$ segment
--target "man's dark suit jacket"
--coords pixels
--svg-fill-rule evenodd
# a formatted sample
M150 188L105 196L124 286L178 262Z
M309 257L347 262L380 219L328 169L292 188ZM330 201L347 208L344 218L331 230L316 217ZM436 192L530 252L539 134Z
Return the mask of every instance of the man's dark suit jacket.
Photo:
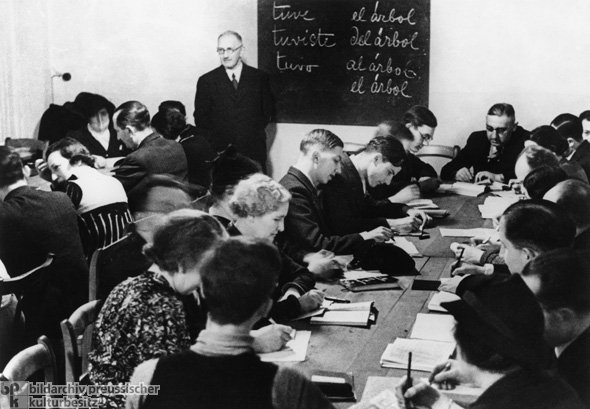
M26 319L29 339L33 340L44 334L51 337L60 336L59 322L68 316L87 299L88 285L88 269L79 234L76 209L69 197L62 193L40 191L28 186L24 186L11 191L0 204L0 258L5 265L8 273L13 277L21 275L43 263L46 259L48 252L56 255L46 278L36 287L24 302L23 308Z
M104 157L118 157L125 156L131 152L117 137L115 130L109 130L110 134L108 149L104 148L99 141L94 138L88 129L85 127L78 130L68 132L67 137L70 137L76 140L85 146L91 154Z
M265 168L267 154L265 129L270 121L273 114L273 102L268 75L264 72L244 64L237 91L235 90L223 66L219 67L200 77L197 84L194 115L196 127L206 130L210 138L209 142L215 151L220 151L224 149L231 143L237 148L239 152L257 161Z
M481 171L488 171L495 174L502 174L506 183L511 179L515 179L514 167L519 154L524 148L524 141L528 138L529 132L525 130L521 127L517 126L508 143L502 150L496 159L488 160L489 151L491 146L485 130L472 133L469 137L465 146L454 159L443 167L441 171L441 179L446 180L453 180L456 172L462 168L474 168L474 175Z
M590 328L588 328L564 350L557 360L557 368L560 375L575 389L583 403L590 408Z
M353 254L364 241L360 235L356 233L344 235L334 235L329 228L318 195L318 190L314 187L309 178L296 168L291 167L280 182L292 195L289 205L289 210L284 222L285 228L282 234L286 241L286 247L291 255L295 255L293 249L301 249L307 252L316 252L322 249L328 250L338 254Z
M187 159L184 150L181 145L177 142L165 139L156 133L152 133L141 142L137 150L126 156L113 171L116 178L122 183L125 190L128 193L146 176L154 174L167 174L172 176L178 180L183 182L187 182Z
M369 231L381 226L390 227L386 219L400 218L405 216L403 204L392 203L387 200L375 200L364 193L361 177L348 156L342 155L342 172L334 177L323 189L323 206L330 230L335 234L342 235Z
M400 171L393 177L392 182L388 185L380 185L373 188L369 187L368 191L371 196L376 199L385 199L397 193L404 188L412 183L412 179L418 180L423 177L432 177L436 178L438 175L432 166L426 163L412 153L408 153L407 158L404 162Z
M586 173L586 175L590 181L590 142L584 140L576 150L572 156L570 160L571 161L579 163Z

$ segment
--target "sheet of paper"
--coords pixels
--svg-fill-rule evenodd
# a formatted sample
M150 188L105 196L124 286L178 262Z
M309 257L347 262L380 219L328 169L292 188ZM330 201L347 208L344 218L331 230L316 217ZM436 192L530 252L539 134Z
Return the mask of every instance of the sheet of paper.
M342 325L363 326L368 325L371 313L370 310L356 311L331 311L327 310L322 316L311 317L310 324L329 325Z
M439 207L430 199L416 199L407 203L408 206L418 209L438 209Z
M428 309L431 311L448 313L448 311L441 306L441 303L446 302L455 301L461 298L455 294L445 291L439 291L439 292L434 294L434 295L428 304Z
M403 237L397 237L396 236L395 241L388 241L387 243L393 244L402 249L411 256L414 257L422 257L422 255L417 249L414 243Z
M488 219L495 218L499 218L509 206L518 201L520 199L516 198L494 197L490 196L485 200L483 204L478 206L483 218Z
M263 362L301 362L305 361L307 350L311 335L311 331L296 331L295 338L288 342L282 350L274 352L257 354Z
M331 302L327 307L328 310L333 311L365 311L370 310L374 302L375 301L367 301L365 302L349 303L345 303Z
M351 280L356 280L371 277L378 277L385 276L387 275L382 273L378 270L350 270L344 272L344 279Z
M520 200L525 199L526 199L526 196L522 194L518 194L516 193L512 190L508 191L497 191L493 192L493 195L500 197L507 198L516 198Z
M430 372L438 364L445 361L453 352L455 348L455 343L415 339L397 338L393 343L388 345L381 358L381 367L399 368L403 369L407 368L408 353L412 351L412 369Z
M492 236L496 233L496 229L482 228L463 229L447 228L440 228L440 232L441 236L446 237L487 237Z
M449 315L435 314L430 314L418 313L411 333L410 338L447 342L451 343L455 342L453 335L453 331L455 323L453 316Z

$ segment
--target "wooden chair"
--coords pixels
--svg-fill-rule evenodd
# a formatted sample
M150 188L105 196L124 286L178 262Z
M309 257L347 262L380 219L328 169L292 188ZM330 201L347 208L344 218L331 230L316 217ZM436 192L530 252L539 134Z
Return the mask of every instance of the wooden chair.
M357 154L364 150L366 146L367 145L362 143L348 142L344 142L344 144L343 151L349 154Z
M12 337L13 343L11 346L12 351L11 356L22 348L24 344L24 336L26 332L26 316L25 319L25 325L22 324L22 301L27 299L29 290L35 287L44 277L46 273L46 269L50 266L54 259L55 255L50 253L44 263L28 272L19 276L8 279L0 278L0 297L5 295L12 294L16 297L17 302L14 315L12 329L4 328L2 330L12 331Z
M94 328L94 324L103 305L103 300L93 300L79 307L69 318L61 322L61 328L63 337L65 364L65 382L73 382L88 383L88 355L91 345L92 332Z
M43 381L47 383L51 382L55 384L57 379L57 368L55 356L49 340L46 336L41 336L38 340L36 345L31 346L21 351L10 360L0 375L0 381L27 381L32 376L37 373L43 372ZM4 394L0 394L0 408L10 408L10 396ZM27 392L22 390L13 392L16 396L21 395L26 399ZM18 407L28 407L25 404Z
M457 145L453 146L439 145L425 145L417 152L416 156L421 157L439 157L443 158L452 159L456 157L460 150L460 147Z
M35 160L43 158L43 156L48 146L48 142L36 139L25 138L21 139L6 138L5 143L6 146L14 148L17 152L21 158L24 163L29 165L33 165L32 169L35 169L34 164Z
M99 298L105 299L115 286L129 277L133 277L141 274L149 268L150 264L142 253L142 248L145 243L137 235L127 235L116 242L102 249L96 250L92 255L89 268L89 300L95 300Z

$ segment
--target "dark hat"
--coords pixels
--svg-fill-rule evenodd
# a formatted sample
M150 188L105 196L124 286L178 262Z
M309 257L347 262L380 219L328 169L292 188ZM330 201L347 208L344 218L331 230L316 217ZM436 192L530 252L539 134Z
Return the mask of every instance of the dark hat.
M106 109L110 116L112 116L114 112L115 106L103 96L86 92L81 92L75 98L74 102L64 104L65 107L72 112L79 115L88 120L102 109Z
M541 309L534 295L526 285L519 274L503 278L498 278L491 280L473 280L461 296L461 300L440 304L454 316L456 321L462 323L464 328L482 343L498 353L528 368L548 368L551 364L552 351L544 339L544 317Z
M261 171L260 165L251 159L239 153L233 145L229 145L224 151L218 153L217 157L212 161L211 170L211 183L210 190L212 194L219 196L223 195L227 189L237 185L240 181L248 176Z

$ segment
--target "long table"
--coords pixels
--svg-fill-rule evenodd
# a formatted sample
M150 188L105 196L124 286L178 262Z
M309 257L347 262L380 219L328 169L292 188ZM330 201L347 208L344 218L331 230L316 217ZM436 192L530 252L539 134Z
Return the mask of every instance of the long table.
M357 399L361 399L368 376L385 376L400 377L405 374L403 370L395 369L381 368L379 360L387 345L398 337L407 338L418 312L428 312L427 304L434 292L411 290L411 285L404 290L384 290L353 293L344 291L340 285L333 283L318 283L317 287L324 290L330 295L348 299L352 302L375 301L375 306L379 311L376 323L370 329L365 328L338 326L312 326L307 321L296 321L289 324L298 330L311 330L312 334L305 361L300 363L288 363L308 375L317 370L353 372ZM419 276L405 278L411 284L415 278L433 280L450 276L450 266L455 256L449 248L450 244L459 238L441 237L439 227L470 228L482 227L484 223L476 205L483 203L484 197L476 198L452 195L433 197L434 202L451 213L448 218L442 219L434 219L435 227L429 229L430 238L423 240L413 237L407 238L413 242L424 257L415 259ZM343 408L349 407L351 403L337 403L336 407ZM427 376L426 372L417 372L415 376Z

